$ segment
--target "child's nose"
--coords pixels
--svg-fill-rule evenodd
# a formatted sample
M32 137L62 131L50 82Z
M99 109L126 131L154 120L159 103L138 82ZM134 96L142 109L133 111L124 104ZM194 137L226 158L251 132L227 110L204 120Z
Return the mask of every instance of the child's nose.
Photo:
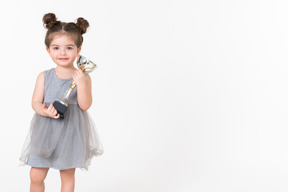
M66 53L65 50L66 49L60 49L60 54L64 55Z

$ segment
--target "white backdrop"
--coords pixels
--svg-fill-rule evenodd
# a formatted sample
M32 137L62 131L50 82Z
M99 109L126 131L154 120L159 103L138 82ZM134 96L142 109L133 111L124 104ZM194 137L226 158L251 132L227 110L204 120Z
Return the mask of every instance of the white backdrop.
M94 119L102 140L105 151L103 156L93 159L89 171L76 170L76 191L87 192L222 192L272 192L288 191L288 141L287 120L288 110L287 67L288 13L288 2L283 0L197 0L152 0L140 1L126 0L120 1L114 0L96 1L80 0L58 1L12 0L1 4L0 8L1 66L0 84L1 88L1 121L0 148L1 154L0 191L10 192L29 191L29 166L19 166L18 159L34 112L31 107L31 99L37 75L42 71L56 66L45 51L44 41L45 31L42 25L42 16L48 12L54 12L59 19L65 21L74 21L80 16L87 19L91 26L85 36L81 53L99 65L98 69L91 74L93 82L93 105L89 110ZM46 190L52 192L59 191L60 183L59 173L55 170L50 170L46 182Z

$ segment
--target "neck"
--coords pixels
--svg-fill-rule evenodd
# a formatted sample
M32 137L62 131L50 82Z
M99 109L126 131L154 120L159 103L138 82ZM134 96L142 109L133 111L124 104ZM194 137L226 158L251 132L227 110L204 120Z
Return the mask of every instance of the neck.
M76 69L74 66L68 67L57 66L55 69L55 72L58 77L61 78L67 79L72 77L72 75Z

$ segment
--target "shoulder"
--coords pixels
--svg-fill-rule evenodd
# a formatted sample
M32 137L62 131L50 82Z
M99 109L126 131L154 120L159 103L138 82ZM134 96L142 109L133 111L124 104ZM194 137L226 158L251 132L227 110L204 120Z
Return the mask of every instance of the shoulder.
M43 79L44 81L45 71L43 71L39 73L37 79L37 81Z
M42 77L43 75L43 77L48 74L52 72L53 72L54 68L50 68L52 69L45 70L39 73L38 76L38 77Z
M40 72L37 77L36 82L36 87L43 84L44 86L44 71L42 72Z
M37 80L38 79L42 79L43 81L46 80L50 79L52 76L53 78L54 68L50 68L52 69L45 70L39 73Z
M39 73L37 78L37 82L44 82L45 80L46 77L47 79L48 75L49 77L52 72L53 72L54 68L53 68L46 70Z

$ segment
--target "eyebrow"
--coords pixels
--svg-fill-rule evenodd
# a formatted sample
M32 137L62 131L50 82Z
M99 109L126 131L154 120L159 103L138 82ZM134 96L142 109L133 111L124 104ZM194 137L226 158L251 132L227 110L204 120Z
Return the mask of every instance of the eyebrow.
M73 44L67 44L69 45L64 45L67 46L77 46ZM58 46L60 45L54 44L50 45L53 46Z

